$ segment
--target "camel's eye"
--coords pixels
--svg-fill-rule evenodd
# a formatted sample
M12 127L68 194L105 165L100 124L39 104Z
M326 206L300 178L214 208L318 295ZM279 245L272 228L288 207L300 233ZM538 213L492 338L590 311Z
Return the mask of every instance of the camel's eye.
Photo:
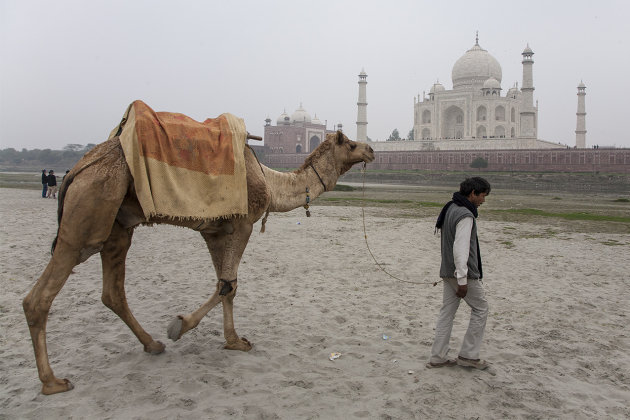
M350 146L350 150L353 151L356 149L357 145L353 143L351 143Z

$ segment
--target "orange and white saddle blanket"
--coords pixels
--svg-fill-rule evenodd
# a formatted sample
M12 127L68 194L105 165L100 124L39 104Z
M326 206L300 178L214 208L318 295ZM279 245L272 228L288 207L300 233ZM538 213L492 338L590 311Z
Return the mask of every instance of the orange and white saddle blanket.
M243 120L229 113L223 114L216 118L199 122L182 114L154 111L142 101L136 100L128 108L121 122L110 134L110 138L119 136L126 160L134 180L135 191L146 218L157 216L179 219L210 220L248 214L246 173L244 157L244 150L247 134Z

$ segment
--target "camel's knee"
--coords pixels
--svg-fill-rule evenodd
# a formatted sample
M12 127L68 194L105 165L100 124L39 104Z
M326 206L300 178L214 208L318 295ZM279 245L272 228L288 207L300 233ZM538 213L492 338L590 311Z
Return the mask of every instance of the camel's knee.
M232 298L235 296L237 287L237 279L232 280L228 280L220 279L218 282L217 287L220 296L224 296Z

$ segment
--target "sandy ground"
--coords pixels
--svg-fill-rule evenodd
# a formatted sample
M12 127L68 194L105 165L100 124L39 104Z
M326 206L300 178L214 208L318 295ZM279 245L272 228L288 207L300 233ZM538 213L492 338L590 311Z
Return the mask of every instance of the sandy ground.
M221 309L215 307L197 328L175 343L167 339L166 326L175 315L192 311L208 298L215 286L215 275L203 240L194 231L166 226L137 228L127 262L127 295L133 312L148 332L168 345L165 354L149 356L126 326L100 302L101 283L100 258L96 255L75 270L53 304L48 324L48 344L52 367L58 376L70 378L76 388L69 393L41 396L30 338L20 303L47 264L50 245L56 230L56 201L39 198L35 190L0 189L0 418L92 418L109 419L248 418L256 419L439 418L471 419L546 418L630 418L630 306L630 240L626 234L573 232L547 228L546 224L483 220L483 207L479 221L487 294L491 309L481 355L493 364L489 371L473 371L462 368L425 369L441 299L441 286L414 285L394 280L379 270L365 248L360 207L312 207L313 217L306 219L303 210L271 215L263 235L256 226L240 268L235 313L237 331L255 344L249 353L223 350ZM439 267L439 239L433 235L433 218L391 217L381 208L368 208L365 215L371 250L393 275L411 281L433 282ZM451 354L456 356L470 313L464 304L458 313L451 343ZM338 360L328 360L331 352L342 353Z

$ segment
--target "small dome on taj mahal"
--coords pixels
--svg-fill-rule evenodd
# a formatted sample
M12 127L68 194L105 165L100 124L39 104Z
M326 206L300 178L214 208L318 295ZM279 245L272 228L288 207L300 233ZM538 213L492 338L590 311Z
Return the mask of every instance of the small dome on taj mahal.
M483 88L492 89L501 89L500 83L495 78L491 77L484 82L483 87Z
M439 92L445 91L445 89L443 85L438 81L435 81L437 82L433 84L429 92L431 94L433 94Z

